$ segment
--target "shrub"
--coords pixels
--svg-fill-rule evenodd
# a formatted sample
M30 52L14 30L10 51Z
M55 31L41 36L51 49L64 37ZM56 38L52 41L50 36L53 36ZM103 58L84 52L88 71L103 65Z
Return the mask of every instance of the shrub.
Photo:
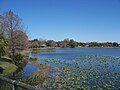
M21 61L23 59L23 55L21 54L17 54L19 53L15 54L15 60Z

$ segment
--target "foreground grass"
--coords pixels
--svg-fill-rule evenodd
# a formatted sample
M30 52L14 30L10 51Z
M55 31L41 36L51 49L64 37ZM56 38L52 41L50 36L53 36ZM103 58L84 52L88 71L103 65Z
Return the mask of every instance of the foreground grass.
M17 66L9 62L4 61L0 61L0 67L2 67L4 69L2 73L0 75L2 76L6 76L16 71L17 70Z

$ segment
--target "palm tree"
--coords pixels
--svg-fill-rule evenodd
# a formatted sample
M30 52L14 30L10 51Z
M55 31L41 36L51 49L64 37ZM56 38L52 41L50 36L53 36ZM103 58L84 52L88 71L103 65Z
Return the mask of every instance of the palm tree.
M2 33L0 29L0 59L1 57L1 56L5 55L5 53L7 46L7 42L5 38L4 37L3 33Z

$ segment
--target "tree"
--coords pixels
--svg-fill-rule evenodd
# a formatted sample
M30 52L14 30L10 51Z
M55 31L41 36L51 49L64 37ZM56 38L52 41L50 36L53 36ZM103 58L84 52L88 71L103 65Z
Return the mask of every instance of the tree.
M14 14L11 10L7 12L6 12L2 15L1 22L1 26L5 36L7 38L8 42L9 49L12 51L13 60L14 59L15 49L16 49L14 39L14 35L15 31L19 30L22 31L23 29L23 25L21 24L21 20L18 15ZM19 41L22 39L20 38L19 37L20 40Z
M75 48L76 44L74 40L72 39L71 38L69 44L71 48Z
M42 45L46 45L46 39L39 38L39 47L42 47Z
M85 43L81 42L80 43L79 41L78 46L85 47Z
M2 31L0 29L0 59L1 57L1 56L5 55L7 46L7 42L4 37Z
M63 49L64 45L63 46L62 41L57 41L59 42L56 42L57 47L62 47Z
M47 40L46 45L49 47L55 47L56 45L55 41L53 40Z
M116 42L113 42L113 47L118 47L120 45Z
M18 50L25 49L28 47L28 37L26 33L25 32L20 30L17 30L13 32L13 38L14 48L15 50L20 49Z
M68 38L67 38L63 40L63 47L69 47L69 42L70 42Z
M89 47L99 47L99 44L96 42L90 42L89 45Z

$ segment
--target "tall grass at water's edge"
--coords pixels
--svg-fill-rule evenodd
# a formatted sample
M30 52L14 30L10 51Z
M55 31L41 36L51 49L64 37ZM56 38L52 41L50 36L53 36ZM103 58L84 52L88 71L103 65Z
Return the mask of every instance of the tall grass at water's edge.
M31 52L32 53L34 54L42 52L55 52L55 50L49 49L32 49Z

